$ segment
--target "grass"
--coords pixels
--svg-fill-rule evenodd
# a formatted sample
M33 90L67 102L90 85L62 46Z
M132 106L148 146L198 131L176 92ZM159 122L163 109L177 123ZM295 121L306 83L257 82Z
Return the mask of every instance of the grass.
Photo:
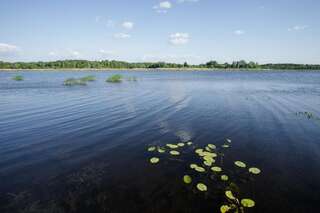
M81 81L90 82L91 81L95 81L96 80L95 76L90 75L80 78Z
M106 82L113 83L118 83L122 82L122 75L118 74L117 74L110 76L106 81Z
M87 85L86 81L84 81L80 79L73 78L69 78L65 80L64 83L65 86L75 86L79 85L81 86L85 86Z
M17 75L12 78L12 79L16 81L23 81L24 80L23 76L19 75Z

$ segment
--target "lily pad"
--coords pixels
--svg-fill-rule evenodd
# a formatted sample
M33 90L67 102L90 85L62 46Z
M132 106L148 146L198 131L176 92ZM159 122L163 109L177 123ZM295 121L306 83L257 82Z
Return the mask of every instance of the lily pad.
M247 207L247 208L254 207L255 206L255 202L253 200L246 198L244 199L242 199L241 202L242 206Z
M202 172L200 173L205 172L205 169L202 167L198 166L194 168L197 172Z
M190 164L190 168L193 169L194 169L199 166L196 164Z
M170 154L175 156L180 155L180 152L173 150L169 152L171 153Z
M172 144L166 144L166 146L172 149L175 149L179 147L178 145Z
M222 205L220 208L220 212L223 213L225 213L229 211L230 209L231 211L231 207L230 207L227 205Z
M211 161L204 161L203 163L205 164L203 165L210 166L208 167L212 166L213 162Z
M228 190L229 191L225 191L225 193L226 197L232 200L236 200L235 196L233 195L232 191Z
M257 175L261 173L261 170L259 168L253 167L251 168L249 168L249 172L253 174Z
M226 175L221 175L221 180L224 181L228 181L229 177Z
M195 153L199 154L202 153L203 153L203 149L199 149L201 148L197 149L196 148Z
M193 144L190 140L189 142L187 142L188 147L189 146Z
M232 142L231 139L226 139L227 142L230 143Z
M184 175L183 179L184 183L189 184L192 182L192 178L188 175Z
M180 143L176 144L180 147L182 147L186 145L183 143Z
M217 172L221 172L222 171L221 167L215 166L211 168L212 171Z
M206 146L208 147L205 147L205 150L209 152L211 152L212 151L210 147Z
M159 158L155 157L154 157L150 159L150 163L155 164L159 162L161 160Z
M164 153L165 151L165 149L159 147L158 150L159 153Z
M236 161L233 163L237 166L241 168L245 168L246 166L246 164L244 162L240 161Z
M208 144L207 146L212 149L216 149L216 146L213 144Z
M202 156L208 156L213 158L217 157L217 154L215 153L213 153L205 151L203 153L202 151Z
M222 145L223 148L229 148L230 146L226 144Z
M207 191L207 186L206 185L202 183L198 183L197 185L197 189L200 191Z
M156 150L156 147L154 146L152 146L148 148L148 151L151 152Z

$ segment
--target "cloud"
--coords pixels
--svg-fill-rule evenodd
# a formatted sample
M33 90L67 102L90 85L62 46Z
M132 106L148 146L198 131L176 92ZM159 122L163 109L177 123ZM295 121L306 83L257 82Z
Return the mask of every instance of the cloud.
M115 55L115 52L113 51L109 51L102 49L100 49L99 52L101 55L107 56L111 56Z
M134 23L129 21L126 21L122 23L122 27L128 30L129 30L133 29L134 25Z
M190 39L190 37L188 33L174 33L169 36L169 40L170 44L175 45L183 45L188 43Z
M194 3L199 2L199 0L177 0L178 3Z
M96 16L95 19L96 24L97 23L101 21L102 17L100 16Z
M115 22L113 20L109 19L108 19L106 23L106 26L112 28L115 26Z
M58 54L56 52L52 51L47 54L50 56L56 56Z
M245 34L245 31L243 30L235 30L234 33L236 35L241 35Z
M161 2L157 5L156 5L152 8L157 11L159 13L167 13L168 10L172 8L172 3L169 1L165 1Z
M75 50L69 49L68 52L68 57L74 58L78 58L76 59L80 58L81 55L80 52L79 52Z
M126 39L131 37L131 35L130 34L122 33L116 33L115 35L114 33L114 38L119 39Z
M9 44L1 43L0 44L0 55L5 56L14 54L18 52L19 50L19 48L17 46Z
M309 27L306 25L298 25L294 26L288 29L288 31L301 31L306 29Z

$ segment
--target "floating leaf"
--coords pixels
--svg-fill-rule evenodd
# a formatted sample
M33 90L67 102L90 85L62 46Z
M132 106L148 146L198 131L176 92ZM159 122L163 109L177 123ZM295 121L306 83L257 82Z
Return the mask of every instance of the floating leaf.
M180 152L173 150L169 152L171 153L170 154L175 156L180 155Z
M205 164L203 165L210 166L208 167L212 166L213 162L211 161L204 161L203 163Z
M207 146L212 149L216 149L216 146L213 144L208 144Z
M233 194L232 191L228 190L229 191L225 191L225 193L226 197L232 200L236 200L236 199Z
M220 208L220 212L223 213L229 212L228 211L232 208L227 205L222 205Z
M244 162L240 161L236 161L233 163L237 166L241 168L245 168L246 166L246 164Z
M160 153L164 153L165 151L165 149L158 147L158 152Z
M209 152L211 152L211 148L209 147L205 147L205 150Z
M228 181L229 177L226 175L221 175L221 180L224 181Z
M190 168L193 169L194 169L199 166L196 164L190 164Z
M198 183L197 185L197 189L200 191L207 191L207 186L206 185L202 183Z
M249 172L256 175L261 173L261 170L259 168L253 167L251 168L249 168Z
M166 146L172 149L174 149L178 148L178 145L172 144L166 144Z
M180 143L176 144L180 147L182 147L186 145L183 143Z
M202 167L198 166L194 168L195 170L202 173L203 172L205 172L205 169Z
M211 170L215 172L221 172L222 171L221 167L215 166L216 167L212 167Z
M253 200L246 198L244 199L242 199L241 202L242 206L247 207L247 208L254 207L255 206L255 202Z
M190 140L189 142L187 142L188 147L189 146L193 144Z
M203 152L203 149L197 149L196 148L195 153L199 154Z
M151 152L156 150L156 147L154 146L152 146L148 148L148 151Z
M202 156L208 156L213 158L218 156L217 155L216 153L213 153L205 151L203 153L202 151Z
M232 142L231 139L226 139L227 142L230 143Z
M210 162L215 162L215 159L214 161L213 157L207 155L203 157L204 160Z
M226 144L222 145L223 148L229 148L230 146Z
M189 184L192 182L192 178L188 175L184 175L183 179L184 183Z
M150 159L150 163L154 164L158 163L160 159L156 157L154 157Z

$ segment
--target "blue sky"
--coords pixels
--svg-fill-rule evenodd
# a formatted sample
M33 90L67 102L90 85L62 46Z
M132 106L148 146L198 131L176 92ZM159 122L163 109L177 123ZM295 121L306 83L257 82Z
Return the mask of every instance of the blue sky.
M220 62L230 62L241 59L256 61L260 63L272 62L277 63L287 62L298 63L320 63L320 0L167 0L37 0L0 0L0 60L7 61L29 61L67 59L85 59L94 60L109 59L133 61L157 61L201 63L211 60L216 60Z

